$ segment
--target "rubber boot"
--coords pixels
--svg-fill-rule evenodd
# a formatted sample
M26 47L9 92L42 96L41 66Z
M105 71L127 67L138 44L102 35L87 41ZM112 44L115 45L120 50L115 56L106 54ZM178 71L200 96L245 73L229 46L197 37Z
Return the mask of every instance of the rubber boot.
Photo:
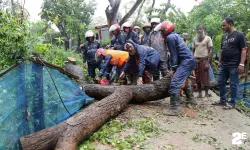
M183 90L184 90L184 92L186 96L186 101L183 102L187 104L197 105L197 103L194 97L192 87L190 85L186 85Z
M162 76L163 77L167 76L168 72L169 71L163 71L161 72Z
M180 105L180 97L179 93L177 94L172 94L170 97L170 108L163 114L170 116L177 116L181 114Z
M159 71L155 71L157 72L153 73L153 81L159 80L160 78L160 72Z

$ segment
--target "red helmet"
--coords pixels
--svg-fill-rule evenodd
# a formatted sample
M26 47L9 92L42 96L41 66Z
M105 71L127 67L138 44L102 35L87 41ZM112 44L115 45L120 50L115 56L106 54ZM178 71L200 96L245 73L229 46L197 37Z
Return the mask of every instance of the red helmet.
M127 22L126 22L122 24L122 30L124 30L124 28L129 28L130 32L131 31L133 30L133 27L131 23Z
M118 34L120 33L121 29L119 25L117 24L112 24L114 25L110 26L109 31L110 32L117 30Z
M169 21L165 21L159 24L155 27L154 31L163 31L165 36L166 35L167 35L174 30L175 27L173 23Z
M95 57L96 61L98 61L101 55L106 56L106 51L102 48L100 48L96 50Z

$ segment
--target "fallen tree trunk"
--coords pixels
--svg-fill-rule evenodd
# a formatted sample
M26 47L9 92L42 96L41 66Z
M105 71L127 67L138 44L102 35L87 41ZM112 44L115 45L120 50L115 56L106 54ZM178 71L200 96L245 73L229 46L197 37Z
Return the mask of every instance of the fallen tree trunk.
M156 81L151 84L137 85L126 86L124 87L129 87L132 91L133 93L132 102L136 103L141 102L152 101L162 99L170 96L169 95L168 91L170 86L170 81L171 81L170 77L165 77L161 79ZM122 87L124 86L111 86L95 85L91 84L93 85L87 85L83 87L83 89L87 95L96 99L100 99L99 100L111 94L118 88Z
M87 138L94 132L98 129L106 122L111 118L114 117L127 106L128 102L132 99L132 93L131 88L121 87L114 92L114 93L100 101L93 104L87 107L65 121L57 125L40 131L23 137L20 140L23 150L46 150L50 149L63 150L75 150L80 143Z

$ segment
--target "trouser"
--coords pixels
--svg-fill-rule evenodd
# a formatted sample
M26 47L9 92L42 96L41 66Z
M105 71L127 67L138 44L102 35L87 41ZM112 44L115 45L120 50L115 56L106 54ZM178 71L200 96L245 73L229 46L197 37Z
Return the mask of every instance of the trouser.
M184 83L192 71L193 70L195 69L195 63L196 63L194 59L189 59L191 60L182 61L182 62L177 69L176 72L175 72L170 84L170 88L169 93L172 94L178 94L180 93L180 89L181 87Z
M158 69L153 75L153 80L158 80L160 77L160 73L162 76L163 77L167 75L168 68L167 61L162 61L160 60L158 65Z
M220 93L220 101L224 103L226 103L226 83L229 78L230 80L230 85L231 99L230 103L234 105L235 105L238 91L239 83L239 79L238 68L236 67L231 68L227 67L226 67L222 65L219 70L218 79L218 85Z
M95 69L96 71L97 67L100 71L100 64L98 63L93 63L89 62L87 63L88 65L88 73L90 77L94 79L96 75Z

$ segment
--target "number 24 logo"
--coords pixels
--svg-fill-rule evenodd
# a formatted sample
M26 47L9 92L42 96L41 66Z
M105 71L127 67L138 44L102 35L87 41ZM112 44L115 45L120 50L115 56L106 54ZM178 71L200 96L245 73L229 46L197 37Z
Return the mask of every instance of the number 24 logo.
M247 133L242 132L244 133L234 132L232 135L233 139L232 140L232 144L234 145L238 145L242 144L242 140L245 140L246 138Z

